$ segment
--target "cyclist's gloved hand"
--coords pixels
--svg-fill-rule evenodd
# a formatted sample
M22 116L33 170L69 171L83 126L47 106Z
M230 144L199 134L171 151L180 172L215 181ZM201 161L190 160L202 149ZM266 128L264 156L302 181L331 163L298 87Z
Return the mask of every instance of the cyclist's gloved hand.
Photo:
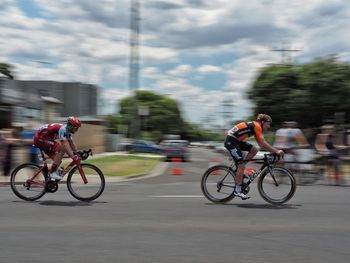
M76 155L72 158L74 163L76 164L80 162L81 161L81 157L78 155Z
M276 153L276 154L278 157L278 159L283 158L284 154L284 151L282 150L278 150Z

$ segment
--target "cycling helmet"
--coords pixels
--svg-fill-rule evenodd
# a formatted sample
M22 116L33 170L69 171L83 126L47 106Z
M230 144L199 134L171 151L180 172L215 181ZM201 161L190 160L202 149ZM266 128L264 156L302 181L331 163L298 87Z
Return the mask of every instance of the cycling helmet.
M81 122L77 117L71 116L70 116L67 121L67 123L74 127L80 128L81 126Z
M265 122L272 122L272 119L269 115L265 114L258 114L256 119L258 120L256 121Z

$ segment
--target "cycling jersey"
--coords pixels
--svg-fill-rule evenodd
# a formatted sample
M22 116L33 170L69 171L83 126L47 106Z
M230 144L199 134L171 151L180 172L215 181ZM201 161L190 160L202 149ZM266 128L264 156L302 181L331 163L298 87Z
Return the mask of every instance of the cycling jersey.
M56 154L57 150L60 145L57 141L58 140L62 142L63 141L69 139L71 139L72 135L72 133L68 132L67 129L67 125L65 125L58 123L55 123L51 124L46 124L39 128L34 137L34 145L45 152L48 156L52 157Z
M262 129L261 125L257 122L255 121L251 121L253 122L243 122L236 124L233 128L228 131L228 135L235 138L240 141L242 141L249 137L254 135L256 140L256 141L261 142L264 138Z
M49 140L51 141L58 140L62 141L67 139L71 139L72 135L72 134L67 131L67 125L65 125L58 123L55 123L51 124L47 124L40 127L36 134L39 137L44 140Z

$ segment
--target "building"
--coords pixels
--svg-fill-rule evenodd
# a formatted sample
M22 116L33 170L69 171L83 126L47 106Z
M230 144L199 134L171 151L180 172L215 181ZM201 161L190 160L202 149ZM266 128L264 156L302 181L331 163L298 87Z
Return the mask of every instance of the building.
M13 80L4 78L0 78L0 129L16 126L26 123L32 120L36 120L39 122L48 122L58 118L72 115L79 116L96 116L97 112L97 87L94 85L70 82L42 81L31 81Z

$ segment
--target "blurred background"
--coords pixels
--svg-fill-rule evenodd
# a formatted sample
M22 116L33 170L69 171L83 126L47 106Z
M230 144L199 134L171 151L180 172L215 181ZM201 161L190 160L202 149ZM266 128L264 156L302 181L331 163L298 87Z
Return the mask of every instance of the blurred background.
M54 2L47 0L0 0L0 123L3 161L11 145L23 144L16 150L35 155L35 150L26 145L38 127L45 123L65 121L69 115L80 117L84 125L75 138L80 148L93 148L97 152L125 150L126 145L137 139L157 144L169 139L184 140L195 145L202 144L212 148L219 147L230 127L238 121L254 119L257 113L267 113L274 119L271 131L267 136L268 141L286 149L298 146L312 149L319 155L334 155L334 149L340 149L342 157L347 157L350 133L350 43L345 39L350 4L343 1L321 2L251 1L247 2L227 0L214 1L172 0L107 0L95 1L71 0ZM276 131L279 129L283 129L276 141Z

